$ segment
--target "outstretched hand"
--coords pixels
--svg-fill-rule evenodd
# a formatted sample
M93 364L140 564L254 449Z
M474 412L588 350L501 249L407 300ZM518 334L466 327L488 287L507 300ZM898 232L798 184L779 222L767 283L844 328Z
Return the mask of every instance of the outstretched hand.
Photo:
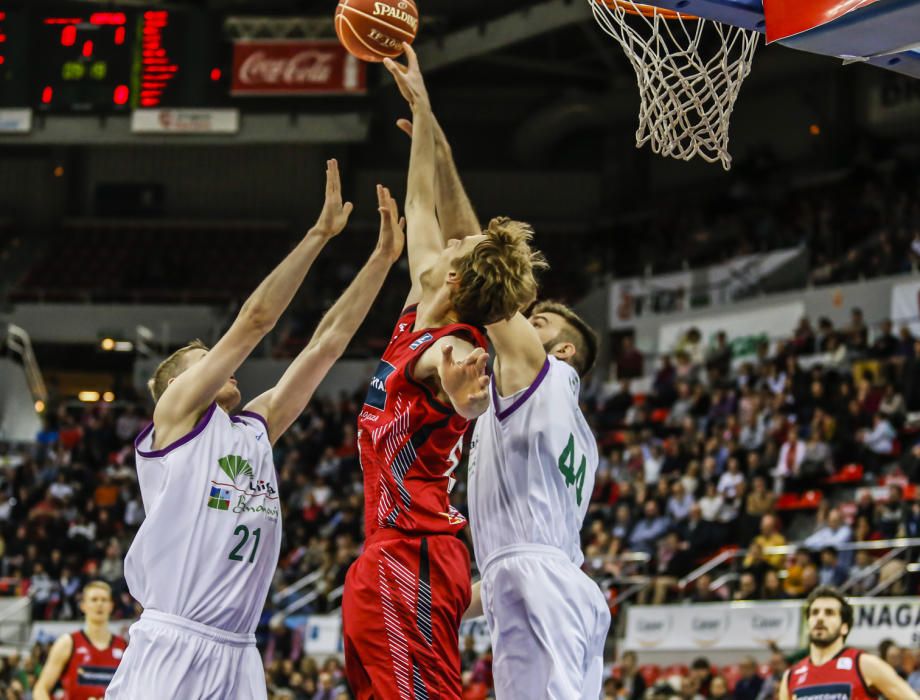
M439 372L442 388L456 406L458 403L467 405L480 403L488 399L489 379L485 372L488 355L486 351L481 348L477 348L461 361L456 362L453 357L453 347L445 344L442 349L442 354Z
M342 202L341 185L338 163L335 159L327 160L325 199L324 205L314 229L318 234L326 238L332 238L339 234L346 226L353 209L352 202Z
M389 189L381 185L377 185L378 209L380 216L380 229L377 250L390 261L395 263L401 257L405 244L405 218L400 218L396 200L392 197Z
M404 51L407 58L407 66L388 58L384 60L384 65L393 76L401 94L413 110L419 107L428 105L429 99L423 76L420 69L416 53L409 44L403 43Z

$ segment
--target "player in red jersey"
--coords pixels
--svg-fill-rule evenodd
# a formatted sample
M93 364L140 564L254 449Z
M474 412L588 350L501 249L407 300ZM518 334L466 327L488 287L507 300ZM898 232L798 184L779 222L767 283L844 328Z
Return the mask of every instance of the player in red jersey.
M467 523L449 503L449 495L468 423L487 409L486 342L481 326L510 316L533 301L537 291L532 269L537 256L529 247L530 229L524 224L496 218L484 232L474 219L457 226L450 193L441 193L435 175L435 122L415 54L407 46L408 68L388 60L387 66L413 110L414 127L406 206L411 292L371 383L359 420L358 442L365 483L365 550L348 572L343 600L343 625L347 678L358 700L397 698L401 700L460 699L461 691L458 627L470 598L470 564L467 548L455 535ZM454 228L442 231L438 218Z
M853 626L853 608L837 590L827 585L815 589L807 599L806 614L810 644L809 655L786 672L780 687L780 700L866 700L883 696L887 700L917 700L918 696L891 666L878 657L845 646L845 640Z
M109 585L101 581L92 581L83 588L80 607L85 616L85 625L84 629L59 637L52 646L46 663L33 689L33 700L50 700L55 687L59 680L64 692L63 700L103 700L107 687L119 664L127 645L125 639L110 632L108 623L113 607L112 591Z

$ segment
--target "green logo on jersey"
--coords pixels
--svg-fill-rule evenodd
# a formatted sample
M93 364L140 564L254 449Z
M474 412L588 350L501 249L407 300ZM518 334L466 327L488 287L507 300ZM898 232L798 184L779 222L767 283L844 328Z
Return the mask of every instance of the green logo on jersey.
M241 456L233 455L229 455L218 460L218 464L222 470L234 483L240 475L250 477L254 476L253 470L249 462Z

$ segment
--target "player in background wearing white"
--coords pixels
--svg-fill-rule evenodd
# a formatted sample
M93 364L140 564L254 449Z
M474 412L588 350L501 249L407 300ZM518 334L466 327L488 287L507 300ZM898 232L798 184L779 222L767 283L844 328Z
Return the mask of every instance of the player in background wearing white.
M609 608L597 584L583 572L580 532L592 493L598 458L596 439L579 407L580 378L592 368L597 350L597 337L584 321L562 304L544 302L537 305L527 320L523 315L486 327L496 354L491 382L492 404L477 424L471 443L468 476L468 499L472 535L481 581L474 585L470 616L485 613L491 634L496 697L502 700L599 698L602 683L604 647L610 624Z
M182 349L161 364L150 383L156 403L153 422L136 440L138 478L147 515L126 557L125 574L131 593L145 608L140 620L131 629L129 647L105 697L110 700L129 700L267 698L264 671L253 637L280 554L281 522L277 477L272 460L272 446L300 415L323 377L343 352L365 317L389 270L403 252L404 237L395 202L385 188L377 186L381 223L378 245L356 278L320 323L312 339L272 389L255 398L237 417L228 414L241 400L233 374L281 317L325 244L344 229L353 206L342 202L337 162L327 163L326 201L316 225L246 301L232 326L210 351L197 343Z
M63 700L101 700L110 681L123 656L126 644L124 639L112 633L109 627L109 621L114 606L111 587L103 581L92 581L83 588L79 606L85 617L85 624L81 630L59 636L51 647L47 660L33 689L32 700L50 700L55 687L59 682L63 690Z
M473 600L465 618L486 614L492 640L495 689L498 700L551 698L561 700L599 697L602 683L603 651L610 623L609 607L596 584L581 571L580 529L588 507L598 461L596 440L579 407L580 378L592 368L597 352L597 337L587 324L564 305L545 302L536 306L528 321L522 314L485 328L497 354L491 382L492 401L489 410L478 420L471 445L468 482L470 524L482 581L473 585ZM462 237L479 228L478 218L465 192L443 130L436 123L437 181L437 212L446 234ZM396 125L412 137L414 124L402 118Z

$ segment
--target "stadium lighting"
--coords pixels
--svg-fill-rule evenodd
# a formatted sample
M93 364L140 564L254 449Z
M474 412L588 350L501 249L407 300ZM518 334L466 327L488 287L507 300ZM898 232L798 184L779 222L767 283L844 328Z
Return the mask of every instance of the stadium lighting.
M105 351L113 351L116 345L116 341L111 338L104 338L100 344L101 349Z
M134 347L133 343L129 341L116 341L113 348L115 352L129 352L133 351Z
M113 402L115 399L114 393L110 391L103 392L102 398L104 402L109 403Z
M43 413L46 407L45 402L39 399L35 401L34 408L37 413Z
M80 391L78 394L78 399L82 402L91 403L98 402L100 398L99 392L95 391Z

